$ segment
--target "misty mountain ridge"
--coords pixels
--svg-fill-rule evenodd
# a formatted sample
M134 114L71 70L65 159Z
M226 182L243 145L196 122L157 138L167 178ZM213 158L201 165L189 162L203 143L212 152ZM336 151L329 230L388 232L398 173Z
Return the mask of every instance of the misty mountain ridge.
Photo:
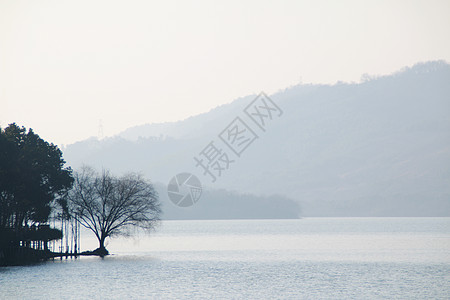
M284 111L282 115L272 121L265 132L258 131L259 138L239 157L234 157L235 161L214 184L192 160L211 140L219 143L218 134L236 117L242 115L242 111L257 95L246 96L202 114L178 122L144 125L130 128L114 137L101 140L91 139L69 145L63 149L65 160L75 169L83 164L107 168L116 173L139 170L155 182L167 183L171 177L180 172L193 172L202 182L206 190L224 189L263 196L278 194L300 203L304 216L450 216L450 65L442 60L415 65L390 75L370 78L366 75L361 83L340 83L333 85L298 85L268 96Z

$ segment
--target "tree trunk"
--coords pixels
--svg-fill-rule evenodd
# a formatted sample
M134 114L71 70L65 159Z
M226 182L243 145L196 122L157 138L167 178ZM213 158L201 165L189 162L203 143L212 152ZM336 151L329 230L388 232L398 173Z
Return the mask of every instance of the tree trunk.
M103 256L109 255L109 253L107 249L106 249L104 245L106 237L107 237L106 235L102 233L101 237L99 239L99 248L94 251L98 253L98 255Z

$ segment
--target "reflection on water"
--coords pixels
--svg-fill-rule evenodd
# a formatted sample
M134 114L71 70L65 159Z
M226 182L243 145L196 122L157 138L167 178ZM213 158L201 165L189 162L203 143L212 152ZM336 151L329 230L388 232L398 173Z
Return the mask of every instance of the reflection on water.
M75 260L56 260L31 266L0 268L0 298L95 298L250 298L254 299L287 298L406 298L446 298L450 293L450 218L314 218L297 220L176 221L167 221L162 223L158 231L149 236L138 233L138 238L120 238L111 240L108 247L112 255L103 259L95 257L85 257ZM93 249L97 247L95 238L84 233L82 249Z

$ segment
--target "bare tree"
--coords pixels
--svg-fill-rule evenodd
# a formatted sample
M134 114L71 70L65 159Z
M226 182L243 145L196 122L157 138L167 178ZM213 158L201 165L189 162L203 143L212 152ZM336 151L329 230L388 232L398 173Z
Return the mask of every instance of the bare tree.
M131 173L122 177L116 177L112 175L108 171L104 171L100 174L85 166L80 172L75 172L73 188L69 194L68 201L68 205L71 215L76 216L82 225L94 232L99 242L99 248L95 251L101 255L109 254L105 247L105 238L117 235L126 234L128 228L135 226L146 229L152 229L159 219L159 215L161 212L160 205L157 194L152 185L137 174Z

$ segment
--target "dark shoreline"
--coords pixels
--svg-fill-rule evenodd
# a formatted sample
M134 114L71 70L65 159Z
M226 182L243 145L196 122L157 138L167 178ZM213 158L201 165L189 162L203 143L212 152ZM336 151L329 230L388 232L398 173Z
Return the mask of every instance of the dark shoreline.
M8 249L0 249L0 267L29 265L45 261L56 258L66 258L70 257L72 258L76 258L80 256L96 256L103 257L110 254L100 253L98 249L91 251L86 251L78 253L58 252L54 252L47 250L38 250L30 248L24 247L18 247L20 248Z

